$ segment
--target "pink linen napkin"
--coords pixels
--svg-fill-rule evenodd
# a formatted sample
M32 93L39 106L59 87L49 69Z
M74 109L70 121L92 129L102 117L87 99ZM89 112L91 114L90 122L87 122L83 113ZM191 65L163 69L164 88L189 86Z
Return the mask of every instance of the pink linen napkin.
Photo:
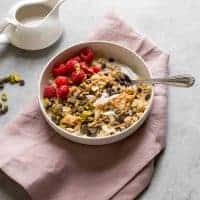
M147 186L150 182L154 167L154 161L157 155L162 151L165 146L165 137L167 125L167 89L163 86L156 86L155 97L153 108L149 118L146 122L136 133L124 140L114 144L102 146L91 146L76 144L64 139L56 134L47 124L41 114L37 100L35 98L28 106L14 121L1 130L0 139L0 167L3 172L26 190L33 200L105 200L109 199L118 200L131 200L136 198ZM169 56L164 53L156 47L154 43L144 36L136 32L117 16L109 13L105 18L103 23L95 31L90 38L90 40L109 40L127 46L141 55L152 72L154 77L159 76L166 76L168 69Z

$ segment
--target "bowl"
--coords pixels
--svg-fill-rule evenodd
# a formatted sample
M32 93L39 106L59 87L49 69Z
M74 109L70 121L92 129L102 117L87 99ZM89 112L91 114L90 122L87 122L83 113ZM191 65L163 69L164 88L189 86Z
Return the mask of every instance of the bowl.
M46 65L43 69L40 76L39 81L39 94L38 96L39 100L39 104L44 117L50 126L59 134L65 138L77 143L85 144L90 145L103 145L113 143L121 140L133 134L144 122L147 118L150 112L152 105L154 93L154 89L152 87L152 91L148 106L143 114L140 119L127 128L123 130L119 133L108 136L100 137L86 137L74 135L58 126L52 121L46 112L42 102L44 85L48 82L51 70L55 65L63 62L67 59L71 57L85 47L89 47L93 49L97 53L114 58L120 62L128 66L135 73L141 77L146 78L151 78L151 74L148 68L145 63L141 57L131 50L118 44L110 42L104 41L94 41L90 42L87 42L76 44L63 50L52 58Z

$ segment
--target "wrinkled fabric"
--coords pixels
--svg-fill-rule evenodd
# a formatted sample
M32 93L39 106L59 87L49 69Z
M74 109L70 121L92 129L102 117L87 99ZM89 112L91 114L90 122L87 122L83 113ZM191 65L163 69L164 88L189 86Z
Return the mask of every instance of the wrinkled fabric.
M0 167L3 172L27 191L33 200L105 200L109 199L118 200L131 200L136 198L149 184L154 170L154 163L155 159L164 148L167 128L167 87L160 85L155 85L155 96L152 110L148 119L140 129L131 136L124 140L113 144L101 146L90 146L73 143L57 135L48 125L42 115L36 98L30 103L29 101L27 108L21 113L17 117L14 121L1 130L0 139ZM154 77L161 77L167 75L169 56L161 51L156 45L145 36L135 31L120 18L113 14L109 14L90 36L89 40L104 40L113 41L129 48L138 53L145 61L152 73Z

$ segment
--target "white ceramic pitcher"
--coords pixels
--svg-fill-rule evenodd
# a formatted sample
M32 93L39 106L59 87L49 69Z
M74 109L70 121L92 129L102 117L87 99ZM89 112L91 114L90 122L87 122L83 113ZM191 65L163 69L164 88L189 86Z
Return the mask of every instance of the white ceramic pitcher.
M63 29L61 24L59 20L59 7L65 0L34 0L34 2L31 0L27 0L18 3L11 8L7 17L3 19L0 23L0 32L2 32L0 35L0 42L9 42L15 46L22 49L29 50L36 50L43 49L53 44L59 39L62 34Z

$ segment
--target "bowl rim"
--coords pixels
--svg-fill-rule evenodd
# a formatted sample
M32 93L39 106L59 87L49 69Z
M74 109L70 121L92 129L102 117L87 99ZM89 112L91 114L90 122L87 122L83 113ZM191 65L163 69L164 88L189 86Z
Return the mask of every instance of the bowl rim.
M64 129L60 127L53 122L52 121L45 110L42 102L41 91L41 83L44 73L49 66L50 63L57 57L62 54L66 51L70 49L81 45L85 45L85 46L93 44L106 44L114 46L125 49L125 50L130 52L136 56L143 64L148 72L151 78L152 78L152 73L150 69L147 66L145 62L142 57L135 52L129 48L122 45L118 43L104 40L94 40L90 41L83 41L75 43L74 43L66 48L66 47L61 49L60 51L56 53L52 56L41 70L38 82L38 91L37 98L38 96L39 105L43 115L51 127L52 128L59 134L63 137L67 139L64 135L59 132L63 132L73 138L76 139L94 141L99 141L107 139L110 139L121 136L131 129L132 129L148 114L152 107L155 93L154 91L154 87L152 84L152 90L151 95L148 106L147 107L142 115L140 119L133 123L132 125L116 134L106 136L96 137L90 137L78 135L75 135ZM144 123L143 121L141 125Z

